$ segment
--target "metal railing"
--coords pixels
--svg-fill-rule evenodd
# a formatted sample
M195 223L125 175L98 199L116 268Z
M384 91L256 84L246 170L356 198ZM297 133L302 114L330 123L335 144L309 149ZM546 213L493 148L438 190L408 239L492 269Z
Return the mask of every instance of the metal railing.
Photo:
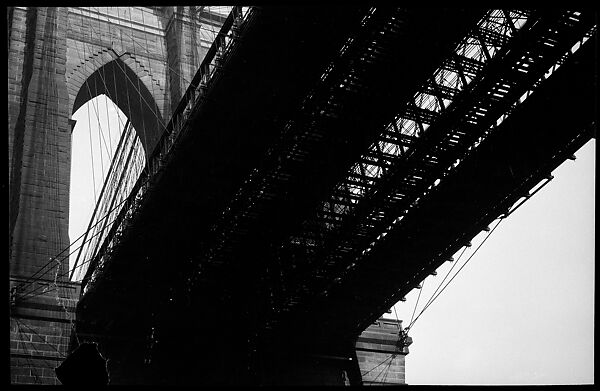
M135 184L144 167L144 153L142 145L130 121L127 121L125 125L99 196L89 223L88 228L83 236L75 262L70 275L70 279L80 280L82 275L87 269L88 263L84 259L90 260L97 252L99 246L106 237L110 224L120 212L123 202Z
M175 110L163 134L148 159L148 163L140 173L135 184L120 207L109 231L100 235L102 239L95 240L94 251L87 253L87 260L79 264L82 269L86 263L85 276L82 281L82 295L88 292L90 287L99 277L121 241L125 238L129 229L139 213L149 190L159 177L162 170L172 156L177 144L188 131L187 121L197 108L201 105L203 100L214 83L220 75L223 66L239 41L243 30L255 13L252 7L234 6L226 19L205 56L199 68ZM96 245L101 242L100 247Z

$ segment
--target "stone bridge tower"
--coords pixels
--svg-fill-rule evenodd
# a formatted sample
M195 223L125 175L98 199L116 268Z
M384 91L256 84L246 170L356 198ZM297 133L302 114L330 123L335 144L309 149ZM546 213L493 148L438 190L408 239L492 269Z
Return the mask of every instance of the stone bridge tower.
M127 115L137 132L147 155L151 152L166 123L197 69L212 40L226 16L207 7L7 7L8 69L9 261L11 297L11 383L56 383L54 371L67 353L74 307L78 294L78 284L68 281L68 259L70 238L68 234L71 149L71 134L75 124L71 117L77 109L94 97L104 93Z
M11 384L58 384L54 370L65 358L71 345L74 310L79 294L79 284L69 280L68 265L71 239L68 234L71 155L71 135L75 126L72 116L82 105L101 94L107 95L132 122L147 155L151 152L227 15L220 7L7 7L8 77L9 261L11 297L10 360ZM374 325L358 340L357 349L360 369L365 371L393 353L396 358L390 376L397 383L403 383L404 351L397 352L393 341L397 333Z

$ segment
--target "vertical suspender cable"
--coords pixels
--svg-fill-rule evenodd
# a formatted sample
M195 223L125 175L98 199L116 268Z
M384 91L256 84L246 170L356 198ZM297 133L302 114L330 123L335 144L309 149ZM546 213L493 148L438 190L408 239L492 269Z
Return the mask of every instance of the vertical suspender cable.
M89 224L83 239L85 243L89 231L91 231L94 221L100 202L97 202L92 213ZM106 189L110 176L107 176L103 184L100 194L100 198L102 198ZM77 256L70 279L71 278L72 280L75 269L75 267L79 261L81 255L83 250L83 246L82 246ZM124 131L120 138L119 143L117 147L117 151L119 150L128 132ZM110 165L109 172L111 172L115 164L116 159L118 154L116 152L112 160ZM126 127L129 123L129 120L127 120Z
M150 151L148 150L149 146L147 142L147 131L145 123L144 115L144 111L142 105L142 98L141 93L142 91L140 87L139 76L136 79L138 87L138 98L140 110L140 114L142 119L142 129L141 129L143 136L145 149L145 153L146 167L150 171L149 160ZM137 54L135 50L135 45L133 45L133 49L136 66L136 71L138 67L137 62ZM132 7L128 7L130 8L129 16L130 20L130 24L133 25L131 15L131 11Z

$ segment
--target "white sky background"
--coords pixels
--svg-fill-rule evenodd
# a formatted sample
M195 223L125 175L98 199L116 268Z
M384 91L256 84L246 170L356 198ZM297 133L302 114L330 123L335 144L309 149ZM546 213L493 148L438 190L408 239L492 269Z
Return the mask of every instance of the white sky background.
M594 260L595 204L595 139L578 151L576 161L568 160L553 172L555 178L500 225L468 264L414 325L410 335L414 340L406 360L406 380L408 384L558 384L593 383ZM87 104L72 117L78 121L73 136L69 235L72 241L86 230L94 204L92 183ZM111 134L112 150L116 148L125 117L120 122L111 102L107 123L106 103L97 106L105 137ZM99 158L99 131L95 108L89 108L97 194L102 186ZM438 269L438 275L426 278L417 314L453 264L446 263ZM418 292L414 290L407 297L407 302L397 304L398 316L407 325L411 318ZM485 236L484 232L471 241L473 245L461 258L454 273L474 250ZM103 149L105 173L111 162ZM100 96L96 101L105 102L105 96Z
M577 161L567 160L553 172L554 179L504 221L500 225L455 279L415 323L409 335L414 339L406 360L406 383L411 384L563 384L594 383L594 346L595 204L595 140L591 140L576 153ZM453 264L447 262L438 269L438 275L426 277L417 309L418 314ZM418 294L416 289L395 306L405 327L410 322ZM455 268L454 274L488 233L483 232L476 237Z
M72 242L87 230L95 204L94 191L94 182L96 190L96 198L100 195L101 188L110 166L110 162L118 144L122 131L126 121L126 117L106 95L100 95L83 105L72 117L77 122L72 134L72 151L69 225L69 237ZM70 255L70 267L74 266L77 252ZM80 245L81 239L70 250ZM92 176L92 165L95 170ZM91 155L93 150L93 166Z

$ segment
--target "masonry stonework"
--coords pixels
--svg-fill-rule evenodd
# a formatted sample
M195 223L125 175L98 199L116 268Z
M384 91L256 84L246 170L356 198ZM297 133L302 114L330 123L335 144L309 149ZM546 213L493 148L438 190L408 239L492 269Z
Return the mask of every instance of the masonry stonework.
M170 117L172 107L176 106L186 87L183 82L172 89L172 80L191 80L208 46L206 41L194 48L202 39L201 30L194 22L197 18L218 32L218 24L207 19L207 15L188 6L180 12L170 7L7 7L8 54L9 265L11 296L11 327L10 338L11 384L31 383L56 384L54 371L67 353L75 304L79 295L79 285L68 281L68 258L70 238L68 234L71 151L72 114L88 100L105 93L131 120L147 153L151 151ZM196 33L193 39L177 36L175 30L180 34ZM177 42L177 50L168 44L169 40ZM180 24L179 30L167 27Z
M9 262L11 295L10 332L10 375L12 384L58 384L54 370L72 349L74 311L79 295L79 284L68 281L68 259L70 239L68 233L71 156L71 135L74 125L72 114L94 97L105 93L129 117L148 155L152 149L203 59L224 18L221 14L212 14L202 7L7 7L8 44ZM361 372L366 372L388 356L394 355L385 376L384 383L404 384L404 356L408 351L394 345L401 325L379 320L361 335L356 344L356 356ZM309 359L282 368L289 371L289 377L306 375L298 380L287 378L289 382L320 384L346 384L348 379L348 365L329 358ZM120 363L108 361L107 367L114 377L119 377ZM374 371L363 379L365 384L380 383ZM119 348L130 348L119 342Z
M45 281L40 281L28 287L31 292L41 287L43 293L36 296L34 300L24 300L11 309L10 328L10 380L12 384L60 384L55 375L54 368L58 367L68 354L73 330L72 325L75 305L79 295L79 283L56 283ZM24 281L13 278L11 282L13 286Z
M362 377L363 385L379 385L383 384L392 385L398 385L405 384L405 356L409 353L408 346L400 346L399 342L402 329L402 321L389 319L380 318L367 328L359 337L356 343L356 354Z

